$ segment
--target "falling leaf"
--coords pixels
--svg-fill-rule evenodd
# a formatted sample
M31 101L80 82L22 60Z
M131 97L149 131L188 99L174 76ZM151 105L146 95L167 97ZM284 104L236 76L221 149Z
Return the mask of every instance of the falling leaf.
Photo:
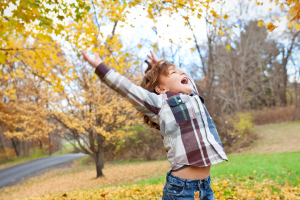
M183 16L184 19L187 20L190 18L187 16Z
M229 52L231 50L231 46L229 45L228 44L226 48Z
M225 14L224 17L224 18L226 21L229 17L229 15Z
M260 20L257 25L257 26L261 27L265 25L264 24L263 20Z
M138 44L138 48L141 49L142 47L142 45L140 44Z
M192 47L191 49L192 53L194 50Z
M276 26L271 22L270 21L267 25L267 30L271 32L276 28L278 27Z
M224 31L223 33L222 29L219 29L218 33L221 35L224 35Z

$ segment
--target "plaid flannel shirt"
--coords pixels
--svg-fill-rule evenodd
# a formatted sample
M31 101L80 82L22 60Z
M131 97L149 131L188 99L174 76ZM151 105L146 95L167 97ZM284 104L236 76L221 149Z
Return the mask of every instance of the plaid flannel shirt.
M137 110L150 117L153 122L159 124L164 146L167 153L167 157L170 163L170 169L175 170L185 165L191 165L201 167L213 165L228 159L223 148L215 125L204 104L204 99L199 95L195 84L192 78L188 75L189 83L193 89L192 93L188 95L181 93L177 93L169 91L164 94L157 95L146 90L132 83L125 77L111 69L103 62L96 68L95 72L104 83L130 101Z

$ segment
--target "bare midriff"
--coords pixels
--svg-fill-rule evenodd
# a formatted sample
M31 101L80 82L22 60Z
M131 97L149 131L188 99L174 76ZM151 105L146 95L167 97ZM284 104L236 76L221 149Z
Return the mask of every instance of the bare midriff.
M208 177L210 173L210 166L203 167L189 166L185 168L178 171L173 171L172 173L173 175L178 177L182 179L189 179L191 180L204 179Z

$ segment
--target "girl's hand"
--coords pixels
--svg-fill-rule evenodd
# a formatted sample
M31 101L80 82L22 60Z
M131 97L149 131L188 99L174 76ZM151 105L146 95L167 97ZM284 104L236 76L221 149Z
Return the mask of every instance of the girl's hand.
M95 68L100 64L104 61L98 56L100 55L96 54L95 56L95 60L91 59L89 55L87 55L86 51L81 51L82 54L84 59L89 62L90 65Z
M154 55L152 52L153 51L150 51L151 55L152 56L147 55L147 57L152 61L150 62L149 63L151 66L152 67L159 61Z

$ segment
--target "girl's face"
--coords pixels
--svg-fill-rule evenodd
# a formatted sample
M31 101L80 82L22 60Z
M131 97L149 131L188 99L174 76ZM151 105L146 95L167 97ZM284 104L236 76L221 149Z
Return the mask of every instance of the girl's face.
M162 74L159 78L159 85L155 87L156 92L160 94L162 94L169 90L170 91L180 93L178 92L182 92L186 94L190 94L192 92L192 88L189 84L189 80L186 75L185 72L182 71L178 68L174 66L170 66L168 70L168 76Z

